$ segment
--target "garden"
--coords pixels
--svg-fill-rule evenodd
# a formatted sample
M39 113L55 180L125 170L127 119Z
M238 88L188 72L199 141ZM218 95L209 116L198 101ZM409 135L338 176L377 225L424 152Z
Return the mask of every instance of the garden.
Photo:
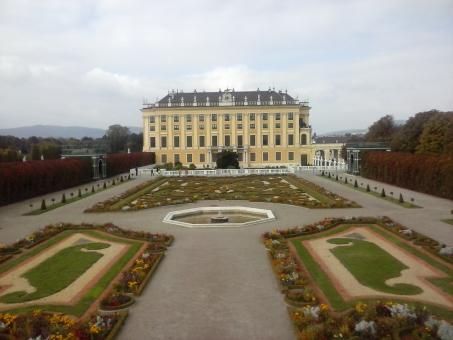
M98 203L85 212L126 211L131 211L162 206L195 202L201 200L246 200L252 202L266 202L288 204L310 208L346 208L359 207L355 202L349 201L308 181L292 176L249 176L227 177L202 177L168 178L163 177L140 185L108 200Z
M365 339L426 339L430 338L449 339L453 337L452 315L453 307L453 255L450 248L393 221L386 217L376 218L328 219L309 225L268 232L263 235L263 240L297 334L299 339L325 339L342 338Z
M172 243L174 237L164 234L155 234L125 230L111 224L98 225L86 224L77 225L60 223L55 225L50 225L12 244L0 248L0 339L112 339L119 330L126 318L128 309L142 292L162 259L168 246Z

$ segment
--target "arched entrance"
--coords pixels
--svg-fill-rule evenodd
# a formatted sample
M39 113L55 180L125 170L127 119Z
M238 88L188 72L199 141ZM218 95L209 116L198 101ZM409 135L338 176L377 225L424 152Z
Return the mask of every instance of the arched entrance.
M308 158L307 154L301 154L301 166L307 166L308 164Z

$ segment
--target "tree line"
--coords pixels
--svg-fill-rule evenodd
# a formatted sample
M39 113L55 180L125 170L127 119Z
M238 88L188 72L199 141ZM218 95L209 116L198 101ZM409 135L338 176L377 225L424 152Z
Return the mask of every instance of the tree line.
M46 159L60 159L64 148L70 148L75 149L80 148L97 149L101 149L108 153L114 153L125 152L129 150L132 152L141 152L143 147L143 133L131 133L128 127L117 125L110 125L104 136L100 138L85 137L80 139L72 138L43 138L34 136L27 138L19 138L12 136L0 136L0 162L10 162L21 161L24 157L28 160L39 160L42 158Z

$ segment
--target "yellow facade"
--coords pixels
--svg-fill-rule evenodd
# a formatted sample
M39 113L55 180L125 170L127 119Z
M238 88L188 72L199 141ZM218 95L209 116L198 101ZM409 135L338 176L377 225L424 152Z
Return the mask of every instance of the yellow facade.
M227 90L216 93L181 93L171 93L155 104L147 105L142 109L144 132L144 152L155 152L157 164L180 162L185 165L193 164L199 167L215 167L216 154L224 150L230 150L239 153L240 167L255 167L301 165L306 165L312 162L316 148L311 139L312 132L309 122L309 112L310 108L306 102L300 102L281 92L270 91L236 92ZM255 92L259 94L253 98Z

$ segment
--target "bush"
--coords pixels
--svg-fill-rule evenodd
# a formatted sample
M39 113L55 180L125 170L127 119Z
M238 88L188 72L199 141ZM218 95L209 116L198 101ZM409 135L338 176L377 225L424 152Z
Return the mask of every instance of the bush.
M402 193L400 193L399 197L399 201L400 203L404 203L404 201Z
M357 188L358 188L358 184L356 179L354 182L354 187Z
M66 197L64 192L62 195L61 203L64 203L62 204L66 203Z
M346 176L345 177L345 181L344 179L345 184L348 184L348 180Z
M41 210L46 210L47 209L45 200L43 199L41 203Z
M367 184L366 191L369 192L370 192L370 188L369 184Z
M78 190L78 197L81 198L82 197L82 193L80 187Z
M155 154L148 152L137 152L133 153L123 153L111 154L107 155L106 163L107 171L107 176L109 177L126 172L127 172L131 169L152 164L156 163L155 162Z
M361 174L362 176L409 189L443 197L453 199L453 156L443 155L414 154L397 152L370 152L365 154L362 159Z
M91 191L93 193L95 193L95 189L93 185Z
M61 190L85 183L90 181L92 177L92 170L90 161L85 159L75 159L69 158L61 160L40 160L34 161L7 163L0 163L0 206L56 191Z
M103 184L103 189L106 189L107 188L106 181L104 181Z
M191 163L189 166L190 171L191 170L195 170L196 168L195 164Z
M338 175L336 175L335 180L338 181L339 180Z
M381 197L386 197L386 196L384 188L382 188L381 195Z

